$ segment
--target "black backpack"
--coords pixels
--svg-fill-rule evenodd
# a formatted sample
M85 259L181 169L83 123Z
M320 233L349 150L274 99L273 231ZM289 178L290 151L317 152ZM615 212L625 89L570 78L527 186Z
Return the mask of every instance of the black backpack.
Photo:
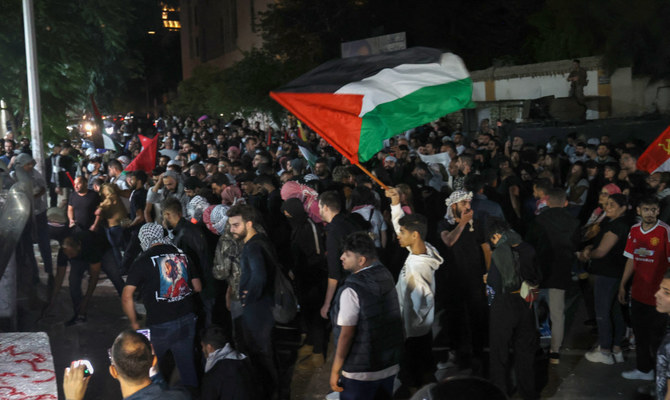
M274 265L275 272L274 283L274 304L272 312L275 322L282 324L288 324L296 317L298 310L298 302L292 282L283 272L283 267L278 261L275 252L269 248L269 242L263 241L263 247L267 256L271 260Z

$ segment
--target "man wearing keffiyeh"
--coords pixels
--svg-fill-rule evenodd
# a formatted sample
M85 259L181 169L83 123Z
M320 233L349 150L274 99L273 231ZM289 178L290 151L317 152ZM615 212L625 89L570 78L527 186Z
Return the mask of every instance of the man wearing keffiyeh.
M438 223L438 231L445 247L440 253L444 255L445 263L440 275L444 273L447 277L436 277L436 284L443 288L436 288L436 302L444 307L447 320L440 325L450 327L449 342L450 347L456 350L457 362L461 368L471 367L476 370L480 365L483 349L487 342L488 309L482 277L486 273L485 252L489 250L484 231L478 222L473 219L473 211L471 207L472 193L460 190L452 193L446 201L447 211L444 219Z

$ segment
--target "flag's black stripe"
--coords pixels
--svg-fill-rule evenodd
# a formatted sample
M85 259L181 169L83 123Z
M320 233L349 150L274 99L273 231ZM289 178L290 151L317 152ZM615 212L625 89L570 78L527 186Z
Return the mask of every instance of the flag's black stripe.
M362 56L333 60L325 63L275 91L276 92L311 93L333 93L346 84L359 81L374 75L383 69L395 67L402 64L424 64L438 62L443 52L437 49L422 47L415 47L410 49L370 56Z

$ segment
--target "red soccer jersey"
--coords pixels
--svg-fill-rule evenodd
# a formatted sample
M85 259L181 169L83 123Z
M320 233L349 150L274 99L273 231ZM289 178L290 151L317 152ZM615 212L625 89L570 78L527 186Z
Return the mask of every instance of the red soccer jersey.
M631 290L632 298L639 302L653 306L656 304L654 296L659 287L664 275L670 264L670 226L659 220L654 227L647 231L643 230L640 223L634 225L629 233L624 253L625 257L634 259L634 275Z

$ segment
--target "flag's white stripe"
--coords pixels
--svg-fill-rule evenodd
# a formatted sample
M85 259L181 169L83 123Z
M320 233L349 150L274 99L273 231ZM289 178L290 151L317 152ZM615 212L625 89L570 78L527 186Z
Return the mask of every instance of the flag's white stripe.
M424 87L440 85L468 78L469 74L462 60L453 53L444 53L441 58L440 63L422 64L404 64L391 68L383 69L375 75L346 85L337 90L335 94L358 94L364 96L360 117L372 110L378 105L396 100Z
M651 173L662 172L669 172L670 170L670 158L667 158L663 164L662 164Z

